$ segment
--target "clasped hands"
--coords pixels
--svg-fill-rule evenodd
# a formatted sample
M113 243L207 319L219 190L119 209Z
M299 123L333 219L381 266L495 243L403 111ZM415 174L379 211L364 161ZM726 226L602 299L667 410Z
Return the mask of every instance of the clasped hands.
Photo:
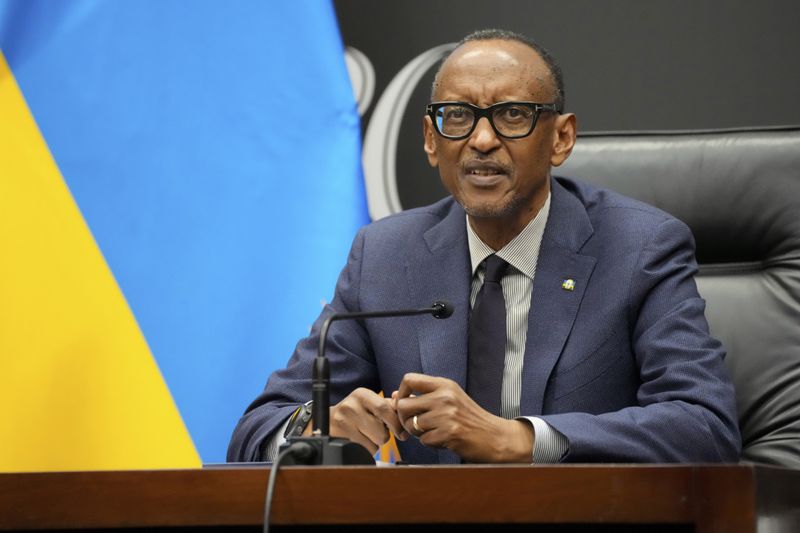
M413 435L428 447L450 449L469 462L484 463L515 462L530 463L532 459L533 429L528 421L508 420L485 411L467 395L461 387L450 379L410 373L404 376L397 391L393 392L390 398L385 398L368 389L359 387L330 410L330 432L332 436L343 437L360 444L373 454L390 438L391 431L398 440L405 441Z

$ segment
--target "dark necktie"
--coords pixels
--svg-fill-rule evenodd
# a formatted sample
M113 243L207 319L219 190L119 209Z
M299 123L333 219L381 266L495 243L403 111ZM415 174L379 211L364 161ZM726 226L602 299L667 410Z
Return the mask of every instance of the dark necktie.
M502 288L500 281L509 264L494 254L485 259L485 272L483 284L478 294L470 316L469 331L469 356L467 382L467 394L487 411L500 416L502 382L505 358L506 334L506 309Z

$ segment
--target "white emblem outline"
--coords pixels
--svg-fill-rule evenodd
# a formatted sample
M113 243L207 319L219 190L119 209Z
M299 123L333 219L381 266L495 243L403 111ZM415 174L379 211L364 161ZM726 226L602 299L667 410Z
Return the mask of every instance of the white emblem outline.
M429 69L456 47L458 43L447 43L428 50L417 56L401 69L388 85L378 101L373 112L364 137L362 156L362 161L369 214L373 221L403 210L398 193L396 170L397 147L401 122L412 93L421 79Z

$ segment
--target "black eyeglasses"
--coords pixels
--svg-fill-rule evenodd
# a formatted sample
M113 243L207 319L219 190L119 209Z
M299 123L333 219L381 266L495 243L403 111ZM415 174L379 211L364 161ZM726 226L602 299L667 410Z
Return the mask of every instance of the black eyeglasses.
M499 136L513 139L525 137L531 134L535 127L541 112L558 112L556 104L546 104L531 102L500 102L485 108L481 108L465 102L434 102L427 105L426 110L432 121L437 132L444 137L454 140L458 140L470 137L481 117L486 117L495 132Z

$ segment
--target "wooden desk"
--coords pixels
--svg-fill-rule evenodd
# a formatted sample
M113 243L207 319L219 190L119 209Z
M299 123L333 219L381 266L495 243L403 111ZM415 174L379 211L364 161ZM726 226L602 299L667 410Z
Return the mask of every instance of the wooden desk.
M685 465L471 466L417 467L288 467L279 474L273 511L273 525L319 525L346 524L358 531L358 525L385 524L381 531L408 530L405 524L434 525L437 531L470 529L512 530L524 524L549 524L535 531L620 531L684 531L713 532L800 531L800 471L760 466L736 465L717 466ZM0 529L162 528L203 526L241 530L233 526L261 527L268 467L263 466L185 470L0 474Z

